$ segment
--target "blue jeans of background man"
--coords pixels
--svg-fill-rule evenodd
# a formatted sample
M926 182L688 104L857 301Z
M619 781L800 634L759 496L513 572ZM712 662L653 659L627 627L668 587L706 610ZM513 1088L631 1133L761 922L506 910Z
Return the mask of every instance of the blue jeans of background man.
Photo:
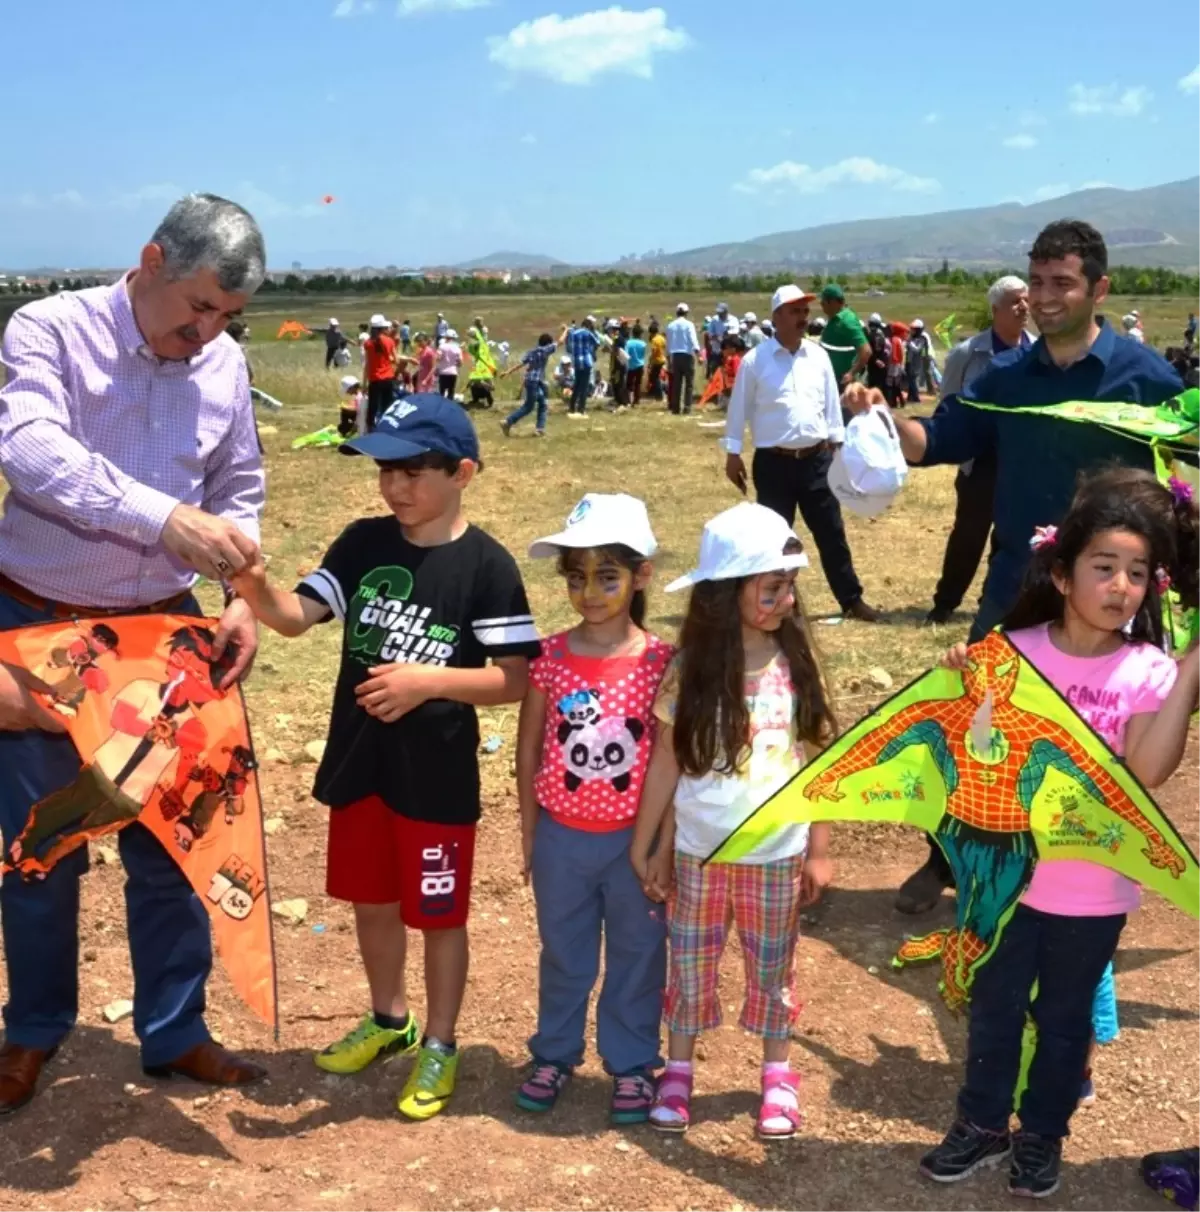
M991 958L979 968L972 986L965 1081L959 1095L959 1112L975 1126L991 1131L1007 1130L1020 1069L1022 1037L1027 1009L1037 1026L1037 1044L1018 1114L1024 1131L1057 1140L1068 1135L1068 1124L1078 1102L1093 1032L1092 1011L1096 989L1116 950L1126 916L1074 917L1046 913L1018 904ZM1028 996L1036 980L1039 989L1031 1007Z
M573 413L585 414L587 410L587 403L590 396L592 386L593 368L592 364L584 364L575 363L573 370L574 375L571 402L568 410Z
M119 832L118 847L127 876L125 891L127 926L134 981L134 1025L145 1065L162 1065L210 1038L204 1022L205 986L213 962L208 913L173 859L149 830L136 822ZM78 1007L78 924L80 876L89 868L86 846L60 859L43 881L7 873L0 884L0 920L3 930L9 999L3 1010L7 1043L47 1050L58 1046L75 1025ZM32 804L72 782L81 767L75 748L68 736L32 730L19 732L0 731L0 826L5 850L25 827ZM52 617L0 593L0 631ZM197 604L191 601L178 612L200 614Z
M629 860L633 827L602 833L569 828L543 811L537 821L532 866L532 879L541 945L539 968L538 1028L528 1045L535 1060L575 1067L583 1061L588 1002L599 972L602 935L604 942L605 977L597 1005L597 1049L607 1071L614 1074L661 1066L660 1027L666 972L666 909L647 898Z
M504 423L507 428L536 410L536 428L538 432L544 432L546 427L548 403L546 385L543 381L524 383L524 402L508 416Z

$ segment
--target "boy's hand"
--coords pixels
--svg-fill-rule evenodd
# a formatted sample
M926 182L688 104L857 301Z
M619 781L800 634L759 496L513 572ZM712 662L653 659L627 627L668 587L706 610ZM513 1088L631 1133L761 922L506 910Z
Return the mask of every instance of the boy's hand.
M526 826L522 823L522 848L523 858L522 875L524 884L528 886L530 882L533 858L534 840L534 829Z
M960 671L964 670L967 665L967 644L960 642L949 649L940 662L943 667Z
M237 595L251 605L259 599L268 585L267 574L264 558L260 550L252 561L248 562L242 570L229 576L229 582Z
M802 908L816 903L832 880L833 868L832 860L826 855L810 855L805 860L800 877L798 907Z
M355 691L358 704L372 716L386 723L394 722L432 697L428 666L401 663L376 666L369 669L369 678L358 686Z

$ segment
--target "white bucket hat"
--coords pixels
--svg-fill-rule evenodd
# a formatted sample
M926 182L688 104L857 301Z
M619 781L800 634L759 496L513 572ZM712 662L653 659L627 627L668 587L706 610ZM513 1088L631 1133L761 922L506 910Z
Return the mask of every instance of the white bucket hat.
M714 517L705 526L701 537L698 566L666 586L666 593L675 592L702 582L742 578L774 571L788 571L808 566L808 557L802 552L784 555L785 546L800 541L781 516L763 505L749 502L742 502Z
M587 493L579 502L570 514L562 531L538 540L531 545L528 553L531 558L553 558L564 548L591 548L621 544L647 558L652 557L657 549L657 543L652 531L644 502L628 493L607 494Z
M388 327L390 323L384 315L377 313L371 316L369 323L369 327L373 329L378 328L384 328Z
M359 380L357 376L348 374L341 377L340 382L340 389L343 394L347 394L353 389L359 387Z

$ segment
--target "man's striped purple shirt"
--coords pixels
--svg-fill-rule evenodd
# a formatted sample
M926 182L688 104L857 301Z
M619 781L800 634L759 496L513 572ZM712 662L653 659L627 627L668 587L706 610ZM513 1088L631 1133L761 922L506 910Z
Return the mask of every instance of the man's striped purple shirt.
M123 277L116 285L60 294L22 307L8 322L0 355L8 379L0 391L0 469L10 488L0 526L0 572L45 598L106 608L136 607L169 597L189 587L197 576L165 550L159 538L168 516L181 501L231 521L257 541L265 486L244 359L237 343L223 334L188 361L162 362L145 346Z

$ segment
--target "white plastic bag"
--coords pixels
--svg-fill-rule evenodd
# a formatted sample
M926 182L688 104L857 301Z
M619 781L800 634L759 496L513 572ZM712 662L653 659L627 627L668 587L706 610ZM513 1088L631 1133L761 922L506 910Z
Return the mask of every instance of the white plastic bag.
M886 407L877 404L867 412L852 419L846 427L845 444L835 453L828 475L829 486L841 504L860 516L873 517L887 509L904 484L908 470L892 420Z

